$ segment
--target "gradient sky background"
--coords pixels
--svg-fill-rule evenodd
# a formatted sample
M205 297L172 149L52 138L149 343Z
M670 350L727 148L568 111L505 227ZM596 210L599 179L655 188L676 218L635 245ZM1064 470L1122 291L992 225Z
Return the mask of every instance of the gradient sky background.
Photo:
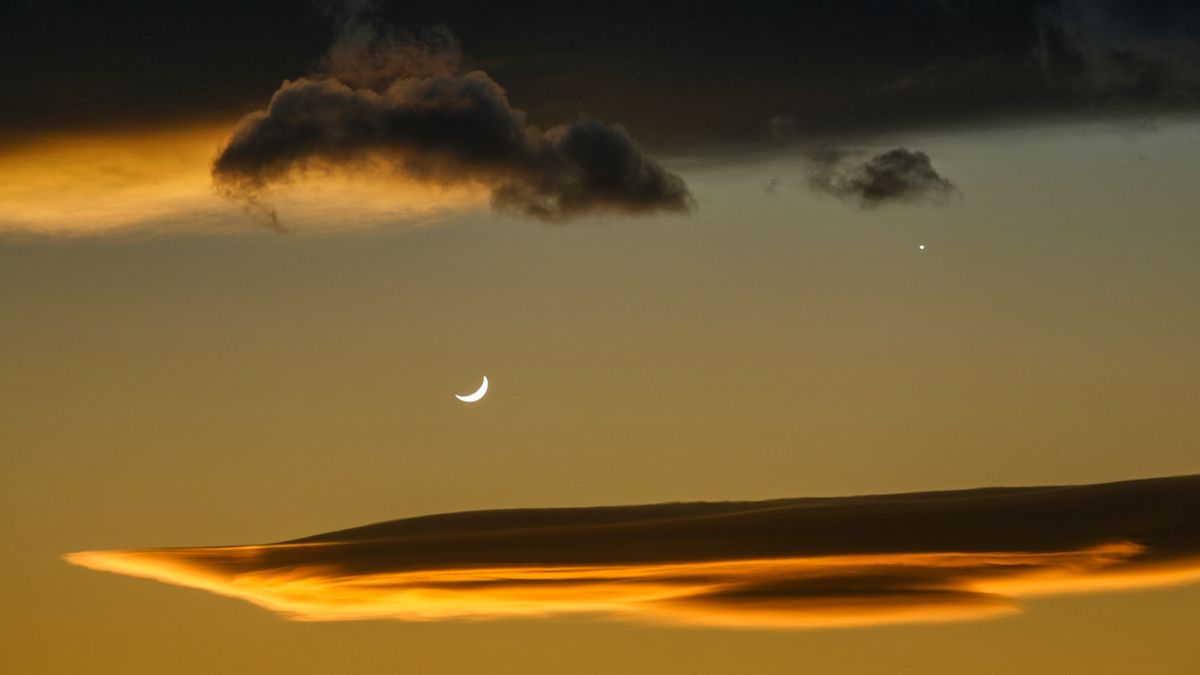
M1192 673L1200 670L1194 623L1200 587L1036 600L1023 615L975 623L793 632L660 628L568 621L409 624L384 622L294 623L227 598L69 567L60 556L81 549L269 542L404 516L472 509L861 494L996 485L1083 483L1200 472L1200 312L1200 231L1194 226L1200 123L1186 101L1195 51L1168 50L1166 64L1183 64L1171 86L1142 97L1047 94L1024 107L945 122L912 106L913 124L862 120L820 133L813 142L875 153L901 146L924 151L959 193L945 204L899 203L866 210L808 189L809 140L763 136L778 115L804 121L792 99L748 100L733 115L706 98L675 135L635 97L584 96L579 107L626 127L664 167L685 179L697 203L693 212L591 218L555 225L488 210L485 196L418 192L437 206L388 219L389 201L348 226L297 197L290 208L307 231L280 236L201 184L203 207L163 207L153 222L75 233L69 215L0 226L0 535L3 539L0 670L17 673L397 672L605 673L609 672ZM281 79L301 76L329 41L328 20L308 7L270 7L238 20L220 45L269 26L261 45L207 50L189 38L168 50L163 35L118 16L90 19L62 3L24 3L8 49L21 57L5 109L0 219L37 204L110 194L65 171L77 146L136 148L113 165L146 162L130 138L154 132L154 147L203 148L202 179L219 141L241 114L262 107ZM573 86L595 92L607 81L634 82L686 111L675 91L696 89L685 76L654 90L654 73L621 79L641 58L668 71L689 57L687 33L646 56L627 50L598 74L553 56L579 18L558 17L520 42L509 24L429 8L405 27L446 23L511 96L540 125L566 121L570 87L524 101L517 94L574 71ZM604 45L591 23L575 34L581 64ZM485 373L493 383L485 401L465 407L451 395L472 390ZM803 85L759 67L753 72L783 92ZM51 104L74 82L81 95L67 115ZM259 48L265 56L237 74L215 62L240 62ZM735 16L729 39L766 29ZM193 11L182 8L171 24L179 35ZM136 54L120 43L132 34L146 36ZM909 59L884 44L871 57ZM149 86L179 75L175 90Z

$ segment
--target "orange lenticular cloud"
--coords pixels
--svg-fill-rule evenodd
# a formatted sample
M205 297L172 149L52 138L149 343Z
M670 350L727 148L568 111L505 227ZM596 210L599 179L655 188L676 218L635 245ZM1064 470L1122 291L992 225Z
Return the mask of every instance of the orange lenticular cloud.
M470 185L451 187L397 180L393 174L365 164L352 169L298 177L262 195L261 202L251 207L222 195L213 185L212 162L229 136L230 128L215 126L176 130L102 135L64 135L36 139L24 144L0 149L0 233L69 236L146 232L225 232L250 230L276 224L269 216L273 211L284 229L305 231L353 228L400 222L419 223L441 215L486 206L487 193Z
M750 628L808 628L977 619L1015 612L1022 597L1139 588L1200 581L1200 531L1196 527L1200 476L1080 487L990 490L836 499L780 500L768 502L477 512L401 520L272 545L87 552L68 555L69 562L89 568L148 578L246 600L296 620L393 619L415 621L583 615L649 623Z
M298 620L394 619L420 621L447 619L490 619L585 614L651 622L736 627L781 628L826 627L974 619L1013 613L1019 597L1081 591L1162 586L1200 580L1200 558L1168 568L1122 568L1141 548L1133 544L1119 543L1091 549L1057 553L960 553L859 555L648 565L477 567L407 572L341 575L316 565L252 573L229 573L221 569L223 559L255 557L265 546L158 551L88 552L69 555L70 562L93 569L144 577L243 599Z

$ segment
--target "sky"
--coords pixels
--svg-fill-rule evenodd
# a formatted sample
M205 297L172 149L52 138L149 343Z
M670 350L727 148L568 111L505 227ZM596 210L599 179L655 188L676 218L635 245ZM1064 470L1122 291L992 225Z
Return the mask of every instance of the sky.
M904 7L865 1L700 9L686 3L611 3L569 11L533 3L125 3L15 2L0 10L6 77L0 120L0 530L7 542L0 667L18 673L396 672L783 673L801 667L831 673L1194 673L1200 666L1190 618L1200 600L1195 570L1200 381L1200 238L1193 207L1200 138L1200 14L1186 3L923 2ZM726 515L658 528L653 505L624 509L617 539L570 519L608 518L600 507L665 504ZM834 498L765 525L745 516L801 498ZM899 494L1014 487L992 507L990 493ZM487 375L491 388L479 403L457 402ZM413 591L422 601L397 604L379 588ZM368 603L327 591L333 589L370 587Z

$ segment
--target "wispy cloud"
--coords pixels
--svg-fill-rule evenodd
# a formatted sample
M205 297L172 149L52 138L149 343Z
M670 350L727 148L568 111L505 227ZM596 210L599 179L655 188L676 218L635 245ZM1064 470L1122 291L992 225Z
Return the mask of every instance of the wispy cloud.
M1134 2L1130 0L1058 0L1041 6L1036 16L1037 38L1033 54L1048 81L1071 90L1117 102L1133 101L1144 102L1164 101L1193 106L1200 92L1200 13L1194 3L1183 0L1161 0L1155 3Z
M795 628L974 619L1018 611L1020 599L1041 595L1175 584L1200 580L1200 476L1090 486L1001 489L847 498L471 512L400 520L272 545L83 552L68 555L70 562L90 568L149 578L241 598L298 620L398 619L403 620L482 619L584 615L643 622L736 627Z

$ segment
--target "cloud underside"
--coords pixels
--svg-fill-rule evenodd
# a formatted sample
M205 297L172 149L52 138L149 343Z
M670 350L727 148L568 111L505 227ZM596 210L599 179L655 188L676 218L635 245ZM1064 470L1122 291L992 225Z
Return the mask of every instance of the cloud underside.
M1172 584L1200 580L1200 476L1091 486L1002 489L848 498L470 512L401 520L269 545L82 552L69 555L67 560L88 568L150 578L243 599L298 620L396 619L409 621L566 616L592 616L640 622L735 627L801 628L974 619L1017 611L1022 597Z

